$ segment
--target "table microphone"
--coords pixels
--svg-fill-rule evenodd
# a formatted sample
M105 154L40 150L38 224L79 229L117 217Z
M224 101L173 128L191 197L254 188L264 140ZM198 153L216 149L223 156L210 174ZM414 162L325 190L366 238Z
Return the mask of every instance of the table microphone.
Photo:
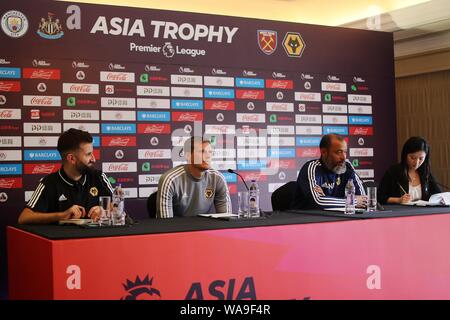
M240 177L244 184L248 192L249 190L249 188L246 183L242 176L237 172L231 169L226 170L230 173L236 174L236 175ZM259 209L260 213L260 217L263 218L271 215L266 214L260 207Z
M249 190L249 188L246 183L242 176L237 172L231 169L226 170L230 173L236 174L236 175L240 177L244 184L248 192Z

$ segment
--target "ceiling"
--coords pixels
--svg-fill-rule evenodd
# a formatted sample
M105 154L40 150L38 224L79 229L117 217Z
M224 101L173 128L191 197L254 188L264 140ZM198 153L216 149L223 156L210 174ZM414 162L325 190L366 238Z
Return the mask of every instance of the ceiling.
M58 0L61 1L115 5L203 13L255 18L293 22L376 30L394 32L394 48L396 57L409 56L431 51L446 50L450 48L450 0L444 0L320 0L226 0L222 1L200 0L81 0L74 1L67 0Z

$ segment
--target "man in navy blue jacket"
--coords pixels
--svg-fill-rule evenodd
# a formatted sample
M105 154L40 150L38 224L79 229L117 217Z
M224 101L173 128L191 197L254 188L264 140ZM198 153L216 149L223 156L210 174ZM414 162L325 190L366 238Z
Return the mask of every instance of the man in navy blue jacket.
M296 189L292 206L295 209L303 209L345 207L345 187L349 179L352 179L355 186L356 202L356 207L364 207L366 200L364 189L361 181L350 162L346 160L347 150L347 144L343 137L335 134L329 134L322 137L320 144L321 159L311 160L304 164L298 176Z

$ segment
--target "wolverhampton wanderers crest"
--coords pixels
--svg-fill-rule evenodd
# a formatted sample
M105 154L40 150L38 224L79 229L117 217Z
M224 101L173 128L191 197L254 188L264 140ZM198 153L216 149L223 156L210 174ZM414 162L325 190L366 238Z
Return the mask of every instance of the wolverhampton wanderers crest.
M205 197L209 199L210 198L214 195L214 190L212 188L208 187L207 189L206 187L205 193Z
M90 191L89 191L92 196L95 197L98 195L98 189L95 187L90 188Z

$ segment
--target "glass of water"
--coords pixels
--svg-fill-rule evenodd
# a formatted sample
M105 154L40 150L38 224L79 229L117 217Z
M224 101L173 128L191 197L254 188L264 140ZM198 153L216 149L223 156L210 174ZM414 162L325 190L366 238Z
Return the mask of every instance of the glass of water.
M368 187L367 188L367 198L368 196L367 203L367 210L368 212L372 212L377 210L377 188L374 186L370 186Z
M100 226L105 225L111 225L111 197L109 196L100 196L99 199L99 205L101 212L98 222Z
M239 217L243 217L244 218L249 217L249 196L248 191L239 191L238 194L238 213Z

